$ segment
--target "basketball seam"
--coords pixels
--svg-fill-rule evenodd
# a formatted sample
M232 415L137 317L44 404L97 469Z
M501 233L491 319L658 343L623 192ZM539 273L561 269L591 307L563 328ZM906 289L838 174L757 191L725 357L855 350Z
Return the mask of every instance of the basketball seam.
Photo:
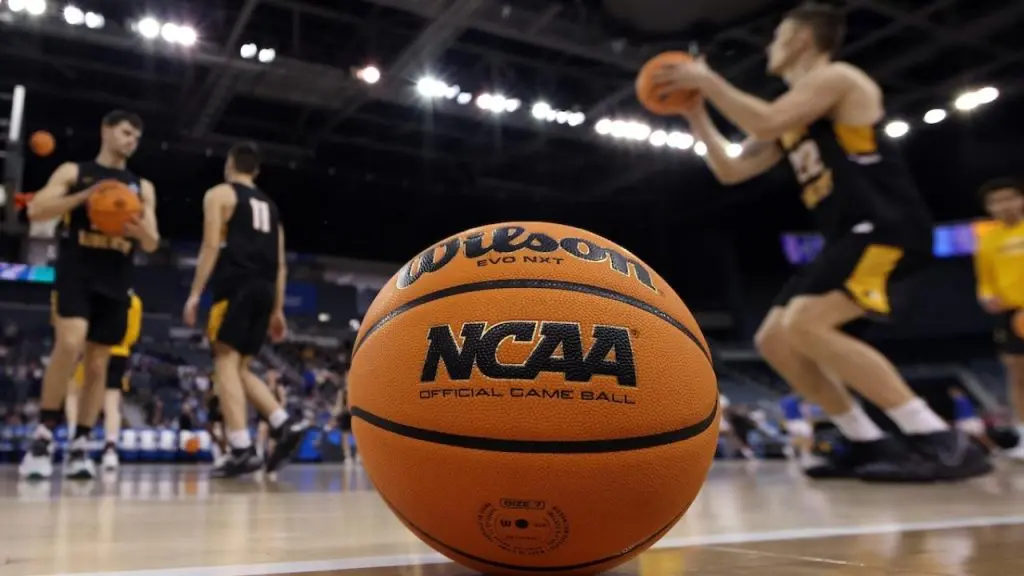
M641 300L606 288L580 283L543 279L504 279L456 285L420 296L392 310L370 326L353 347L352 359L369 337L384 325L403 313L422 305L456 295L491 290L514 289L535 289L558 290L583 293L620 302L626 304L660 318L687 336L701 351L711 364L711 354L704 344L687 326L669 314L658 308Z
M632 451L678 443L700 435L712 426L718 415L718 398L710 414L699 422L679 429L642 436L609 439L567 440L534 440L500 439L456 434L407 425L376 415L355 405L350 409L353 416L375 427L400 436L431 443L483 451L512 453L551 454L593 454Z
M667 524L646 539L625 549L618 553L604 558L574 565L564 566L525 566L503 563L489 560L464 552L445 543L428 533L398 512L394 506L381 494L381 498L393 513L428 540L448 551L476 562L503 569L509 569L530 572L556 572L577 570L599 565L610 562L629 554L639 548L643 548L649 543L659 539L679 521L685 513L685 509Z

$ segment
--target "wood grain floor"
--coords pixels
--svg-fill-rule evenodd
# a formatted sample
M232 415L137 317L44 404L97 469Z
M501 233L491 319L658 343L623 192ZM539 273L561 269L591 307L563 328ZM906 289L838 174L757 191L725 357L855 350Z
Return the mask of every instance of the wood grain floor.
M0 576L59 574L120 574L136 576L235 576L267 574L450 576L470 573L445 561L404 529L385 507L359 467L291 467L275 481L257 479L239 482L210 480L203 467L138 467L90 483L55 482L38 484L17 482L13 468L0 468ZM612 573L620 576L705 575L797 576L808 575L869 575L1016 576L1024 573L1024 468L1007 467L990 476L963 484L920 487L864 485L852 482L810 483L784 463L717 464L701 496L683 520L653 550Z

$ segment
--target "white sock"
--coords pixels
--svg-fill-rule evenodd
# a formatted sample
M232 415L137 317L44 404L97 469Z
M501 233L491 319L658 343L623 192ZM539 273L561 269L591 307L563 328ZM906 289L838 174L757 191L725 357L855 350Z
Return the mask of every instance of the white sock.
M860 442L869 442L878 440L884 437L884 433L864 411L859 405L855 405L849 412L831 417L832 422L836 425L844 436L851 441Z
M250 448L253 445L249 431L244 429L242 430L227 432L227 439L230 446L235 449L242 450Z
M927 434L949 430L949 425L931 409L923 399L916 398L899 407L886 411L889 418L907 435L919 434Z
M287 413L284 409L280 408L269 415L268 422L273 429L277 429L287 421L288 417Z

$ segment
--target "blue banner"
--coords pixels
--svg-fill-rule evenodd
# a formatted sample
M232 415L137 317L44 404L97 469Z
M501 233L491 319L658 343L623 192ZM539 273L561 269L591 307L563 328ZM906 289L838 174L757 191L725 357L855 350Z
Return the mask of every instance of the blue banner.
M55 279L55 268L48 266L37 266L25 264L4 263L0 261L0 281L8 281L52 284Z
M978 241L994 224L988 221L977 221L975 222L962 222L938 225L933 232L933 247L934 255L939 258L948 258L974 255L977 248ZM786 233L781 236L782 247L787 260L792 264L801 265L809 263L824 247L824 239L818 233Z

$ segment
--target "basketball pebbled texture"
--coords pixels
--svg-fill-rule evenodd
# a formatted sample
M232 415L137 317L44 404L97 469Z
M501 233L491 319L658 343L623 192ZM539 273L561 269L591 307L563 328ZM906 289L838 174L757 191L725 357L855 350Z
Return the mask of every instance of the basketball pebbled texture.
M87 210L90 221L95 228L110 236L118 236L122 234L124 225L135 216L141 215L143 207L139 195L122 182L112 179L107 179L96 184L93 192L90 196L87 205Z
M630 252L601 237L576 228L550 223L505 223L475 228L444 240L415 258L387 282L366 314L354 348L348 386L354 431L368 474L387 503L405 525L436 550L465 565L487 573L592 573L618 565L649 547L678 521L700 490L715 452L718 427L718 391L707 345L691 313L663 279Z

